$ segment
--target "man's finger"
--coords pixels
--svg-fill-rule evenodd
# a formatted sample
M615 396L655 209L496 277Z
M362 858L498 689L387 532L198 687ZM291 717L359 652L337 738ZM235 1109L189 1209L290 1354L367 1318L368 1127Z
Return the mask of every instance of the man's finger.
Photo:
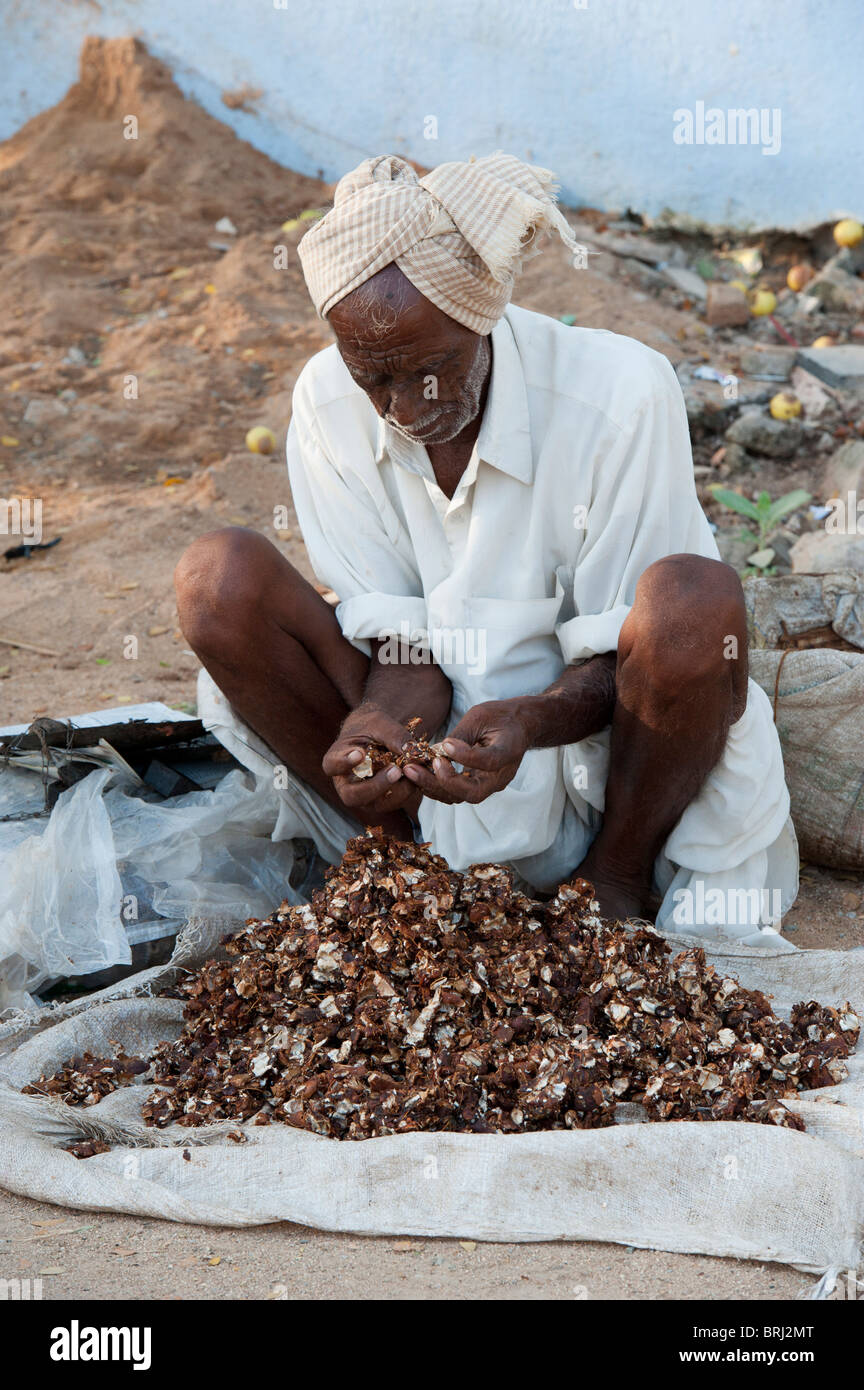
M437 777L426 767L416 764L408 764L405 769L405 777L424 793L434 799L449 804L453 803L454 798Z
M383 803L386 797L389 805L392 801L391 793L397 789L401 791L404 781L400 769L391 767L383 770L366 779L357 779L351 772L347 775L337 774L335 779L340 797L346 805L361 806L373 803Z
M353 767L362 761L364 754L360 748L343 743L335 743L329 748L322 759L322 769L329 776L344 775L350 773Z
M513 759L511 755L499 747L477 744L469 744L451 735L441 744L441 749L451 760L480 771L497 772Z
M499 789L501 785L500 776L496 773L468 770L458 773L445 758L437 758L432 768L438 781L454 801L476 803L482 801Z

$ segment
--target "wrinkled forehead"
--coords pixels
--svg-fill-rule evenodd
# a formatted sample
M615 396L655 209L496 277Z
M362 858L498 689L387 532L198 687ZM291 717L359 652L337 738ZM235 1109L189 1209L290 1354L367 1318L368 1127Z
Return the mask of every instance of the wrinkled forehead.
M383 352L414 351L425 353L461 344L463 339L477 336L452 319L418 291L398 267L392 263L344 297L330 311L327 318L336 335L341 351L356 358L377 357Z

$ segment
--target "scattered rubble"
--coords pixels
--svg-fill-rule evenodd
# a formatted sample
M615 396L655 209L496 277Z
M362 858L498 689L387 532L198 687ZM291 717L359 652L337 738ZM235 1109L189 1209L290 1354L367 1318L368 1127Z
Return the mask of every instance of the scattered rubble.
M836 263L836 258L828 262L819 273L808 283L806 290L807 296L816 299L822 308L840 310L858 314L864 312L864 282L857 275L851 274Z
M823 482L823 492L826 497L840 497L845 502L850 491L857 494L864 502L864 440L848 440L834 453L826 466Z
M802 425L795 419L781 421L756 411L748 411L733 422L726 432L726 439L752 452L766 455L773 458L791 458L796 452L802 439Z
M797 574L829 574L848 570L864 572L864 535L826 532L823 528L803 534L796 542L791 551L792 571Z
M768 346L758 344L751 347L743 347L740 357L740 368L742 373L756 380L777 381L787 381L791 375L796 356L796 348Z
M864 346L846 344L831 347L803 349L798 352L797 359L799 364L828 385L837 388L864 391ZM862 295L864 295L864 281L859 281L862 287ZM862 312L864 312L864 301L862 301Z
M709 283L707 290L706 320L710 326L719 327L742 326L749 321L750 311L746 296L739 288L721 281Z

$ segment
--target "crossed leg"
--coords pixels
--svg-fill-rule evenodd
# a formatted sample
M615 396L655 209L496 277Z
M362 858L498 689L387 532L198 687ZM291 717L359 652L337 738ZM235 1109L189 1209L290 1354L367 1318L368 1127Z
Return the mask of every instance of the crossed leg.
M731 724L743 714L747 697L746 619L740 582L734 571L723 563L691 555L674 555L650 565L639 580L632 609L621 630L616 669L616 698L611 727L611 754L602 828L576 873L593 881L604 912L615 917L645 914L650 895L653 864L668 835L721 756ZM228 528L199 537L180 558L175 577L181 626L188 642L241 718L272 748L281 760L331 804L347 812L320 764L346 716L361 701L369 668L368 659L343 637L333 610L266 538L243 528Z
M747 630L742 588L735 570L718 561L682 553L655 562L639 578L632 608L621 630L616 667L616 699L611 728L610 761L602 828L576 873L592 882L604 912L613 917L647 915L654 863L666 839L722 754L730 727L744 712L747 700Z
M347 715L361 701L369 667L368 658L343 637L333 609L264 536L239 526L202 535L184 553L174 573L180 624L187 641L241 718L273 749L282 762L344 814L348 814L320 763Z

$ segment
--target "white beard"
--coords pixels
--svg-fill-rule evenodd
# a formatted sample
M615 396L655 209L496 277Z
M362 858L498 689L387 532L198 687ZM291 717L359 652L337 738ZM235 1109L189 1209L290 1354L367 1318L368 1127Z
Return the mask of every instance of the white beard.
M474 359L465 376L464 383L464 397L457 412L433 410L410 430L397 423L389 413L384 416L385 422L401 436L412 442L435 444L450 442L475 419L479 411L490 358L490 349L488 337L481 337ZM440 417L441 423L440 431L433 430L431 434L421 434Z

